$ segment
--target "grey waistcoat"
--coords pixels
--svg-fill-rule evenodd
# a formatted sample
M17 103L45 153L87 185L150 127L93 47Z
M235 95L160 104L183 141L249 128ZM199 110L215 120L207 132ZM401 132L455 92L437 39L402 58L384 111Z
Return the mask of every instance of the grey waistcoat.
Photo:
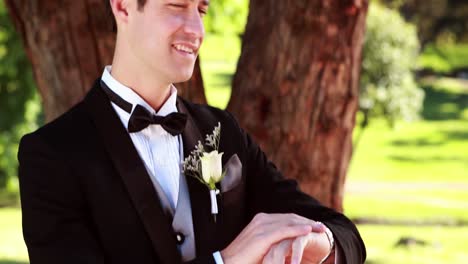
M153 184L157 192L164 210L166 214L172 218L172 227L174 232L174 236L176 236L176 241L183 242L177 245L182 257L182 261L189 261L196 258L196 253L194 232L191 207L189 193L185 177L181 172L179 182L179 188L178 199L175 211L170 204L168 198L157 180L153 180Z

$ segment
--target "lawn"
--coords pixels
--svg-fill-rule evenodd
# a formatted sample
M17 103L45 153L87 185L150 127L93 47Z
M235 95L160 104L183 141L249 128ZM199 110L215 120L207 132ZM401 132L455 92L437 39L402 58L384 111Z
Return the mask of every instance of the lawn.
M423 115L423 120L413 123L399 123L395 129L389 129L384 120L376 120L364 132L362 141L356 148L349 172L347 190L345 197L345 210L350 217L381 218L429 222L440 222L448 224L459 223L468 223L468 179L467 175L468 165L468 85L465 81L446 78L420 80L426 94ZM357 128L356 133L361 132Z
M428 69L434 72L443 74L452 72L459 69L468 69L468 44L444 44L440 45L428 44L424 49L422 53L417 62L418 68L423 69Z
M466 244L468 236L468 227L457 228L443 227L422 227L400 226L388 226L362 225L358 227L365 242L366 242L368 257L366 263L369 264L438 264L442 263L461 264L467 263L468 257L468 252L466 249ZM416 243L398 243L403 238L409 238Z
M420 81L426 93L425 107L422 120L414 123L398 123L392 130L383 119L372 120L369 127L363 132L362 139L356 148L347 179L344 205L346 214L353 218L365 218L371 222L375 222L383 218L390 221L406 221L423 224L434 223L443 224L430 226L418 225L374 225L366 224L358 226L366 243L368 251L368 263L468 263L468 254L465 249L468 236L468 227L455 227L451 225L468 223L468 189L468 98L468 84L457 79L441 78L429 78ZM224 108L229 98L231 77L236 67L236 60L239 54L240 40L236 37L207 36L201 51L201 64L208 102L217 107ZM16 208L2 208L0 212L0 264L13 263L19 264L27 263L27 254L23 244L20 226L20 211ZM396 246L397 242L404 237L408 237L423 241L424 245ZM355 129L356 135L362 131Z
M0 264L19 264L28 263L28 257L26 248L24 244L22 235L21 226L21 214L19 208L0 208Z

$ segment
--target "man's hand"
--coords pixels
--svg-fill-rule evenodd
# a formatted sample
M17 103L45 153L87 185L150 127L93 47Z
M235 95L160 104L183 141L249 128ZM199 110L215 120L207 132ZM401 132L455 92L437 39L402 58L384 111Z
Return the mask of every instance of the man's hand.
M326 227L322 224L294 214L267 214L261 213L256 215L253 219L227 248L221 251L224 264L237 264L235 263L255 264L260 263L270 248L275 244L281 241L306 235L318 232L323 233ZM296 246L300 249L300 243Z
M317 233L313 232L296 238L288 239L279 242L272 247L270 249L263 259L263 264L282 264L286 263L295 264L317 264L327 256L332 249L330 247L330 243L325 232Z

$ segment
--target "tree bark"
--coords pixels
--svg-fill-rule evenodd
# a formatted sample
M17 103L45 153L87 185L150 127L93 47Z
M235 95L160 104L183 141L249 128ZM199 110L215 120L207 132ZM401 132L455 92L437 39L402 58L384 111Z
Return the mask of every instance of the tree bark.
M28 57L32 64L35 78L43 103L46 120L50 121L58 116L82 99L96 78L100 77L104 66L112 63L115 40L115 34L113 30L113 19L108 10L106 1L98 0L50 0L46 1L34 0L6 0L7 8L17 30L21 36ZM197 101L204 102L203 85L199 68L194 80L180 86L186 86L195 91L190 91L189 98L193 97Z
M355 115L358 108L358 91L362 46L364 41L365 21L368 5L368 0L299 0L295 1L251 0L248 20L242 43L242 51L233 81L233 91L228 107L237 117L244 128L250 132L263 149L285 175L297 179L300 183L303 190L317 198L323 203L341 211L345 177L352 151L352 133L355 122Z

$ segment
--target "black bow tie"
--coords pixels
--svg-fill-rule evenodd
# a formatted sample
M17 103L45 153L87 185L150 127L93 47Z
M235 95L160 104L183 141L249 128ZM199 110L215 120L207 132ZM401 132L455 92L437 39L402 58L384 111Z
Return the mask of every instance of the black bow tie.
M138 132L146 128L152 124L156 124L161 125L164 130L165 130L173 136L181 134L184 130L187 119L187 115L182 113L174 112L166 116L159 116L151 114L147 109L140 105L137 105L131 114L128 124L128 131L131 133ZM101 86L106 94L110 100L126 112L130 113L133 107L133 105L123 99L109 88L107 86L102 80L101 82Z
M187 116L182 113L174 112L166 116L159 116L151 114L147 109L140 105L137 105L133 111L130 117L128 124L128 131L131 133L140 131L152 124L157 124L163 126L161 127L173 136L180 134L183 130L185 126L187 120Z

